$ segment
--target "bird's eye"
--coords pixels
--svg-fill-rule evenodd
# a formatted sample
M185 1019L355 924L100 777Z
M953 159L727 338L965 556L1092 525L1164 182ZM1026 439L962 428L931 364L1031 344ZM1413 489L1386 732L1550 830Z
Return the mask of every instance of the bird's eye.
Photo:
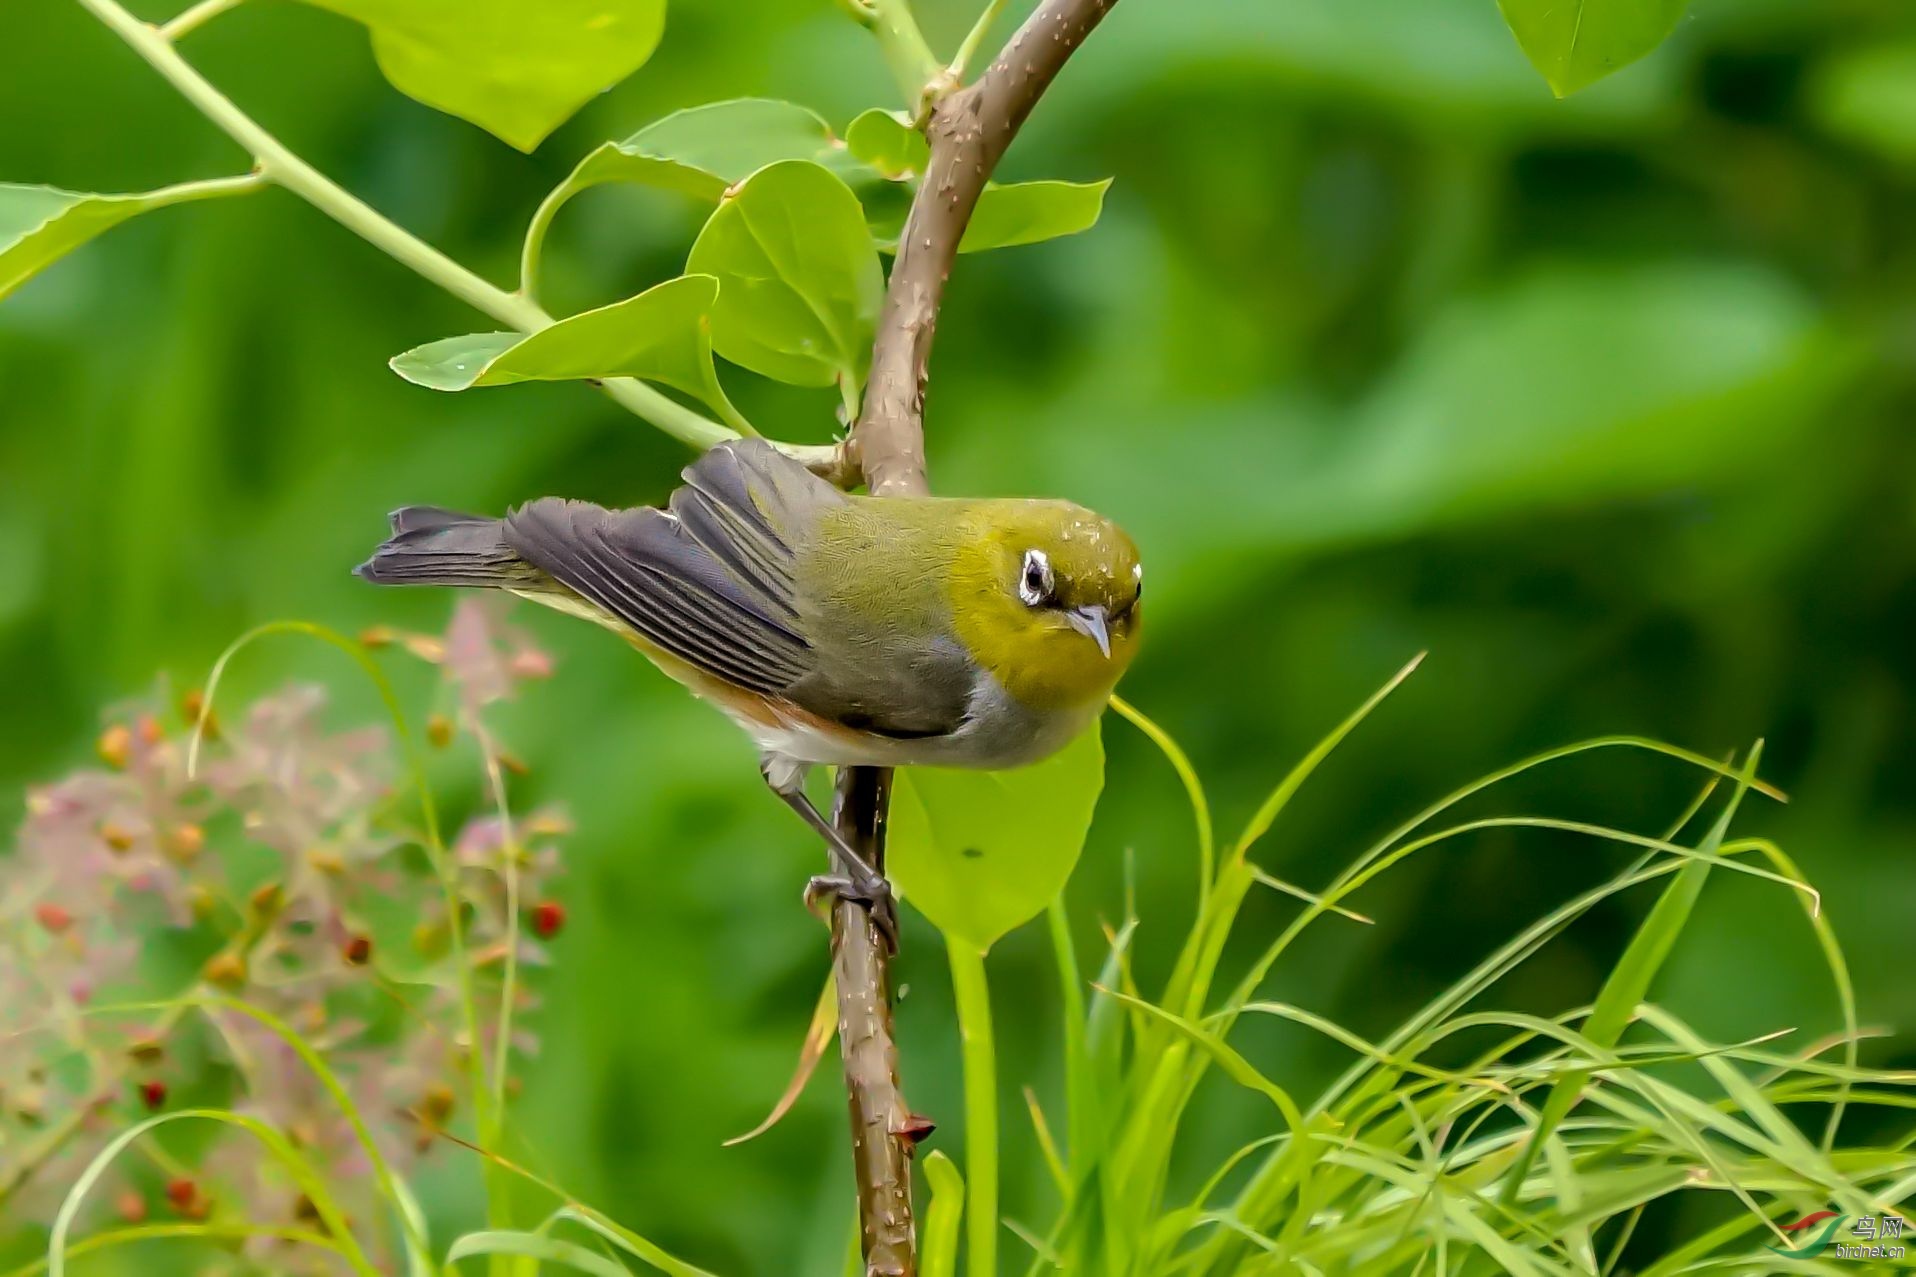
M1042 550L1031 549L1026 551L1023 559L1018 588L1020 598L1027 606L1038 607L1051 600L1055 586L1053 572L1047 556Z

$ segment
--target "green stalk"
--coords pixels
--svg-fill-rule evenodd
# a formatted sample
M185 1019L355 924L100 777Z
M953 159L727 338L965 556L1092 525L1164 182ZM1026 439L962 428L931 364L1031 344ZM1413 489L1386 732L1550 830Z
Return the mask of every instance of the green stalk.
M160 35L169 41L179 41L218 16L237 7L244 0L200 0L198 2L159 28Z
M989 0L986 7L961 43L948 68L948 75L953 82L960 82L989 34L990 30L1001 15L1008 0Z
M908 0L870 0L871 19L868 24L880 45L880 49L909 110L917 117L934 85L941 79L945 69L931 50L917 23Z
M997 1269L998 1183L998 1128L995 1057L988 986L983 954L955 937L948 937L947 946L962 1047L966 1121L966 1199L967 1272L970 1277L995 1277Z

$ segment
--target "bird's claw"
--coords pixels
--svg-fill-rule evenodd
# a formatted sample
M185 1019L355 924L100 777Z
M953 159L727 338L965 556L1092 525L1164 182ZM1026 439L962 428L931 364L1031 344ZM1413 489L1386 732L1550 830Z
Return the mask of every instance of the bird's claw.
M885 877L856 878L844 875L819 875L809 879L805 892L807 908L829 922L829 917L824 908L826 901L844 900L865 905L873 922L889 953L895 955L898 950L899 929L895 897L889 882Z

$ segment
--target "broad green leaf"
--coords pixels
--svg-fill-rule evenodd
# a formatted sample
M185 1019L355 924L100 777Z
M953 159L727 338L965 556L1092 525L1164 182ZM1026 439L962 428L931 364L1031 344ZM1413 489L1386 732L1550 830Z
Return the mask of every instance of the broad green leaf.
M887 177L896 179L921 173L929 161L929 147L923 135L898 113L872 108L856 117L848 127L845 140L851 154Z
M605 143L586 156L559 189L572 192L604 182L625 181L671 189L716 203L728 188L781 159L808 159L831 167L849 153L820 115L794 103L768 99L737 99L698 106L668 115L620 141Z
M1843 138L1904 164L1916 164L1916 45L1867 47L1832 59L1817 74L1809 100L1824 127Z
M541 0L535 7L520 0L306 0L314 5L363 23L369 29L377 62L393 86L422 103L472 122L521 150L529 151L595 95L626 78L649 59L663 31L666 0Z
M0 183L0 299L64 255L112 227L136 215L171 204L242 193L259 185L251 176L181 184L144 193L98 194L67 191L48 186Z
M1686 11L1688 0L1499 0L1499 7L1521 48L1558 97L1564 97L1647 55L1666 39Z
M720 286L712 276L694 274L672 279L626 300L569 317L533 334L481 333L446 338L407 351L391 360L392 369L408 381L437 390L454 391L519 382L632 377L663 384L696 396L716 408L730 410L714 373L711 354L710 318Z
M1061 892L1081 853L1103 783L1104 759L1099 728L1095 725L1058 753L1030 767L996 772L911 767L898 772L890 835L890 871L905 897L946 934L986 951L1002 936L1037 915Z
M894 236L909 203L910 191L857 158L817 113L794 103L769 99L738 99L707 104L673 113L619 141L605 143L586 156L548 198L528 234L534 256L555 212L579 192L604 183L627 182L669 190L717 204L728 190L764 167L786 160L810 160L835 172L856 194L873 226L889 226Z
M884 284L878 255L859 202L843 181L816 163L794 159L760 169L719 205L696 240L686 270L716 276L721 288L712 316L712 338L719 353L729 360L768 377L798 385L827 386L839 381L862 384Z
M1037 242L1087 230L1098 221L1109 180L1093 183L1076 183L1052 180L1002 185L990 182L982 192L959 248L964 253ZM874 108L858 116L847 129L846 143L852 156L887 178L902 179L922 175L930 156L925 138L898 114ZM894 250L902 222L883 222L873 218L873 228L886 252Z
M989 185L981 195L959 247L962 253L1028 244L1079 233L1096 224L1111 179L1090 183L1049 180L1003 185Z

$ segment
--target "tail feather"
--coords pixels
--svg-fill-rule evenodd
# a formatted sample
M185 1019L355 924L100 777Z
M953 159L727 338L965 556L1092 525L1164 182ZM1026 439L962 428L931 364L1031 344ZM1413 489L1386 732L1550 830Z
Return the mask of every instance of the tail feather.
M354 569L354 574L375 584L460 586L528 590L551 584L549 576L520 557L504 540L504 521L427 506L408 506L391 513L391 537L377 548L371 558Z

